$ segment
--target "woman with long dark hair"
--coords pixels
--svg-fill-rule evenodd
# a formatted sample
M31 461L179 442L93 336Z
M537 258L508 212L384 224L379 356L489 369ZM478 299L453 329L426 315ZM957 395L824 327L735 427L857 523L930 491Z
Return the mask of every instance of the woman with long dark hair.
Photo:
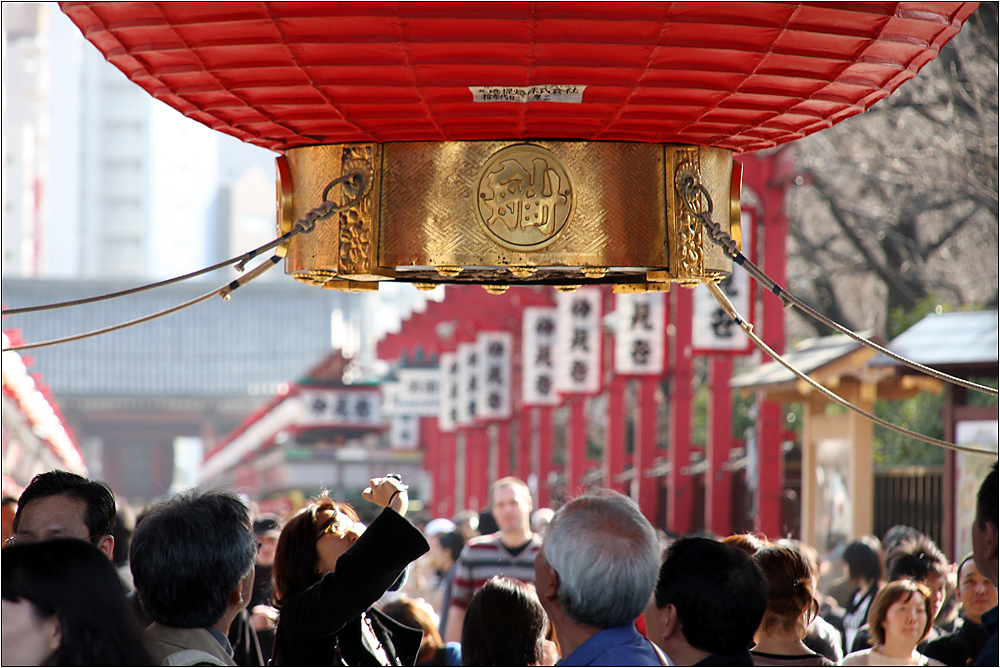
M117 666L152 665L152 660L142 642L141 632L127 600L122 583L112 563L103 552L89 542L73 538L26 543L17 543L3 550L2 573L3 640L0 649L3 665L43 665L66 666L100 665Z
M371 480L362 497L384 509L368 528L360 524L357 513L348 504L335 502L325 493L301 510L285 524L278 539L273 568L275 602L280 612L274 647L274 665L413 665L420 648L421 632L400 624L372 606L402 575L407 565L429 549L425 537L404 517L408 504L406 488L396 475Z
M548 619L533 588L518 580L507 577L493 577L473 596L467 611L462 631L462 666L541 666L544 658L544 645Z

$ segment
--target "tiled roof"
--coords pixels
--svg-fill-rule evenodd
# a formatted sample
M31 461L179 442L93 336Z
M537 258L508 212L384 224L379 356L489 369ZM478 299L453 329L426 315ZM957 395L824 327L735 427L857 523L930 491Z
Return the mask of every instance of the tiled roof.
M998 363L998 310L957 312L928 315L886 345L889 350L913 361L930 366ZM872 366L886 366L899 364L883 355L878 355L868 363Z
M80 341L24 351L34 362L30 369L41 373L57 396L230 397L271 394L277 385L296 379L331 350L331 311L336 307L349 311L352 296L293 283L291 279L274 283L254 283L237 290L228 302L216 297L160 319ZM224 279L213 282L190 282L155 289L141 294L82 306L5 317L3 327L19 329L26 344L80 333L133 319L182 303L221 285ZM131 287L137 282L24 280L4 278L2 296L4 308L44 304L102 294Z
M808 374L812 373L826 365L858 349L860 345L844 335L835 335L804 340L795 345L792 351L784 354L784 359L800 370ZM735 388L754 387L790 382L797 378L792 372L775 360L735 376L730 382L730 386Z

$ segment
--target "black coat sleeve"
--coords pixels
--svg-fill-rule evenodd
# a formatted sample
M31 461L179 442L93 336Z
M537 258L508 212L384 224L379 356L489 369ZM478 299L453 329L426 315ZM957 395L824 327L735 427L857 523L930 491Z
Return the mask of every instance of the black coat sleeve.
M400 575L408 564L429 550L427 540L411 523L392 509L384 509L352 547L338 559L336 571L327 574L318 582L300 594L293 597L281 606L278 631L286 642L316 639L336 634L345 624L359 616L381 597Z

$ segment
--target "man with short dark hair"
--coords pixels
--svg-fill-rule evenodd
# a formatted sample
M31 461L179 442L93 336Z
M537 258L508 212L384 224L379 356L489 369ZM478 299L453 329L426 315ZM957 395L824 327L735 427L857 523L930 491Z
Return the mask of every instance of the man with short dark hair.
M992 583L994 587L998 587L998 536L998 505L1000 498L998 491L998 465L995 461L991 470L984 480L977 495L976 515L972 526L972 537L974 561L978 571ZM989 635L987 641L976 660L976 665L991 666L998 666L998 608L996 606L982 615L981 622Z
M985 645L989 635L982 625L982 615L998 604L998 595L996 587L978 571L971 553L962 560L958 570L957 596L962 607L963 621L960 628L955 632L938 638L928 643L920 653L950 666L963 666L974 660Z
M723 666L727 665L754 666L749 649L767 606L767 585L763 574L750 556L744 551L708 538L691 537L680 539L671 545L661 566L653 598L645 612L647 636L659 645L677 665Z
M613 490L602 490L576 498L559 509L548 526L541 550L535 560L535 583L538 597L555 630L564 657L559 665L576 666L664 665L666 660L652 643L641 636L633 622L643 611L651 596L658 569L658 545L655 530L631 499Z
M113 559L116 506L114 495L105 483L89 479L71 472L56 470L37 474L21 494L13 522L14 540L19 542L61 537L71 537L90 541L105 553L109 559Z
M157 504L148 510L138 525L132 539L130 561L136 590L143 609L153 622L144 633L151 655L165 665L235 665L227 635L234 619L251 599L257 544L246 505L235 494L219 491L199 493L192 490Z
M446 642L460 641L466 610L474 594L493 576L507 576L529 583L533 582L534 574L533 562L541 544L540 538L532 533L530 526L532 503L530 492L526 484L518 478L509 476L494 482L491 491L491 509L499 531L471 539L461 554L454 578L445 636Z

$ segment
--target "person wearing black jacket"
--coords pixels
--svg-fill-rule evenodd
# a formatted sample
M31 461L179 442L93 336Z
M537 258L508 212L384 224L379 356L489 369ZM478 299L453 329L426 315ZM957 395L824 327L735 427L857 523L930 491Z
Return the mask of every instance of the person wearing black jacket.
M286 523L279 538L274 563L275 598L280 612L274 647L274 665L349 666L372 665L413 665L420 647L422 632L400 624L372 606L401 576L409 563L428 551L429 547L423 535L404 517L408 503L406 488L395 475L371 480L362 497L384 509L367 529L358 523L358 515L349 505L335 502L325 494L302 510Z

